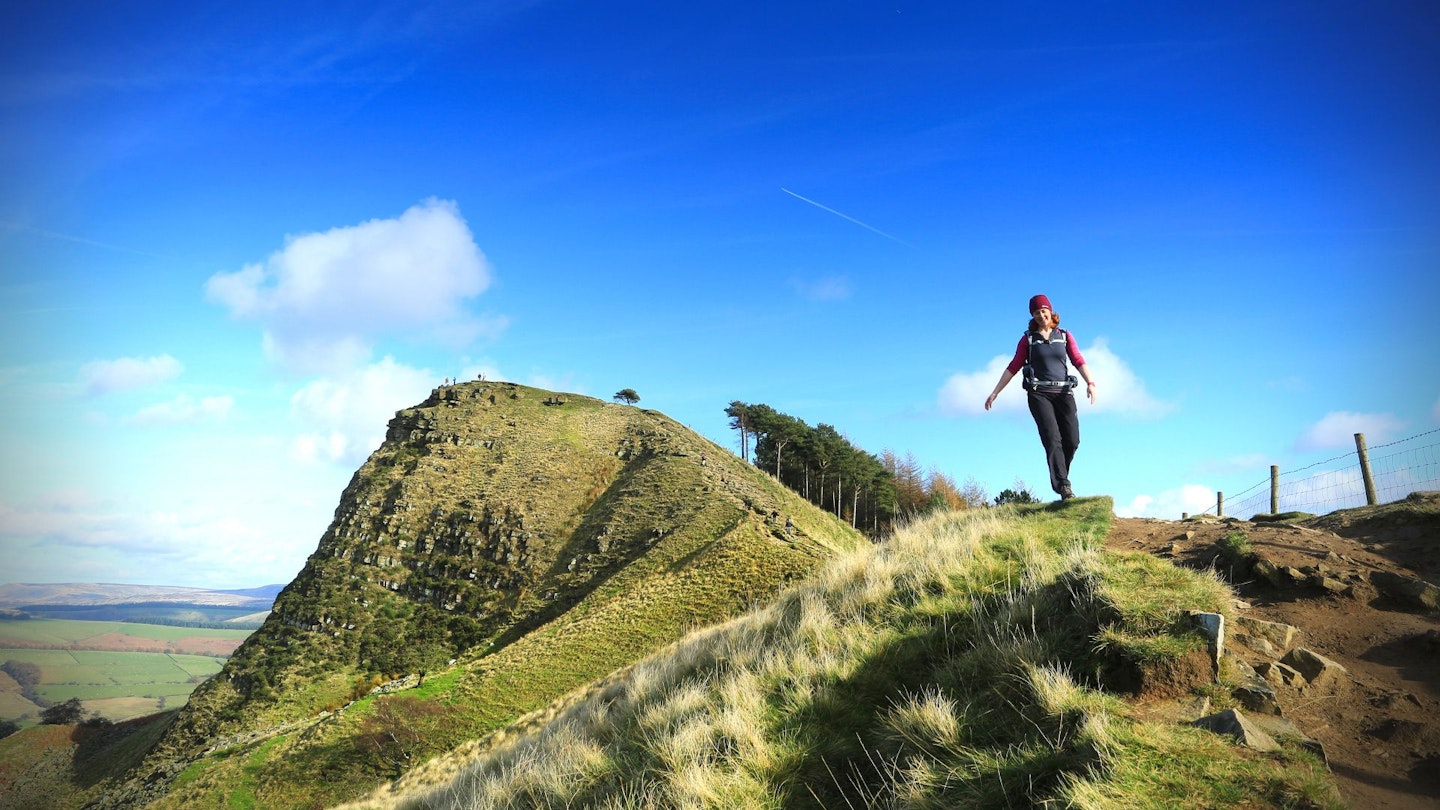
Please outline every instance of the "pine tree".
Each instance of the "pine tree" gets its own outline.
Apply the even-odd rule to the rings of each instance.
[[[932,508],[941,508],[953,510],[962,510],[969,506],[967,498],[956,485],[952,478],[936,469],[931,469],[928,483],[929,499]]]
[[[748,444],[748,439],[751,428],[751,424],[748,412],[749,406],[745,403],[737,400],[731,402],[724,412],[731,417],[730,424],[731,429],[738,430],[740,435],[741,455],[742,460],[749,461]]]

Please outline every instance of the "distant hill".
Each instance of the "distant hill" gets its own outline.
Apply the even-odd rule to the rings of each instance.
[[[17,618],[21,617],[67,619],[91,621],[113,621],[201,626],[223,624],[258,626],[284,586],[272,585],[240,590],[218,590],[187,587],[100,583],[59,583],[45,584],[12,583],[0,585],[0,617]]]
[[[100,583],[9,583],[0,585],[0,608],[18,608],[46,606],[85,606],[139,604],[179,604],[245,608],[255,611],[268,609],[284,586],[278,584],[240,590],[219,590],[187,587]]]
[[[285,587],[281,584],[272,584],[255,588],[226,590],[217,590],[215,593],[249,597],[264,601],[268,606]]]

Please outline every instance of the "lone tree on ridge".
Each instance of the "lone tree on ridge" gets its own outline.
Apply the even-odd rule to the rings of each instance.
[[[625,388],[614,394],[613,399],[618,402],[629,405],[633,405],[640,401],[640,397],[633,388]]]

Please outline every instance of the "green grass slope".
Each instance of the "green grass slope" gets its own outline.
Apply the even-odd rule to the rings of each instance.
[[[737,615],[834,556],[869,541],[722,449],[657,412],[503,383],[476,383],[439,388],[425,404],[397,413],[384,445],[355,473],[332,522],[301,574],[277,598],[274,612],[214,679],[201,686],[147,761],[126,783],[106,785],[101,807],[311,807],[354,799],[438,753],[499,728],[684,636],[690,630]],[[423,685],[394,696],[367,695],[377,681],[424,673]]]
[[[101,792],[104,781],[114,773],[137,764],[163,732],[175,713],[171,712],[104,726],[38,725],[0,739],[0,808],[66,808],[83,806]]]
[[[1041,507],[1015,507],[936,516],[900,531],[892,540],[840,556],[817,574],[742,617],[698,631],[661,652],[451,756],[433,763],[353,807],[460,808],[670,808],[1019,807],[1049,805],[1088,808],[1259,807],[1337,807],[1323,764],[1295,744],[1263,756],[1180,722],[1154,720],[1155,692],[1185,661],[1208,660],[1204,640],[1193,632],[1187,611],[1230,612],[1231,594],[1219,581],[1143,555],[1116,555],[1102,550],[1112,502],[1100,497]],[[1143,688],[1127,698],[1119,688]]]

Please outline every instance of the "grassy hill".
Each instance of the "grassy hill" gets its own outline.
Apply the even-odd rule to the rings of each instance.
[[[1218,580],[1142,555],[1101,552],[1112,504],[1103,497],[1064,504],[942,514],[900,531],[891,541],[845,554],[771,603],[729,622],[706,628],[617,675],[571,695],[520,724],[430,764],[352,808],[746,807],[751,808],[916,807],[1299,807],[1339,806],[1323,764],[1295,743],[1264,757],[1180,722],[1156,707],[1167,694],[1192,698],[1214,680],[1204,639],[1194,632],[1187,611],[1231,612],[1231,593]],[[1227,700],[1222,687],[1208,687],[1219,704]]]
[[[716,445],[656,412],[511,384],[479,382],[439,388],[425,403],[398,413],[381,448],[358,470],[342,497],[334,519],[301,573],[276,599],[273,612],[213,679],[200,687],[132,778],[100,787],[104,806],[313,806],[354,799],[420,761],[496,729],[703,626],[739,614],[841,551],[869,544],[862,536]],[[402,702],[370,696],[371,689],[408,687]]]

